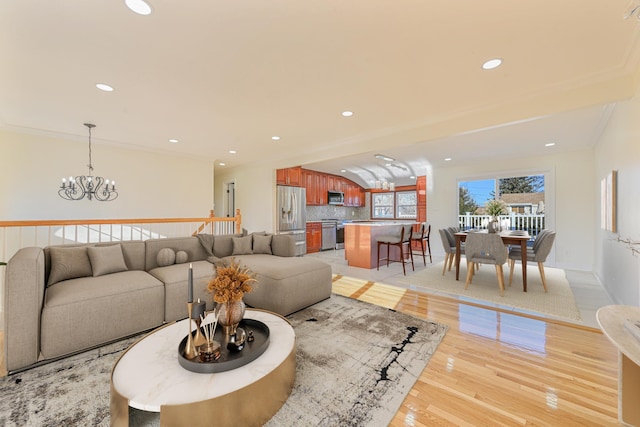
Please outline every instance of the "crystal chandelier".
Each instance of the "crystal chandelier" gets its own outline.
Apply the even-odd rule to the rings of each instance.
[[[93,170],[91,153],[91,129],[95,127],[95,124],[83,123],[89,130],[89,164],[87,165],[89,169],[89,174],[77,176],[74,178],[70,176],[68,179],[62,177],[62,183],[58,193],[64,200],[80,200],[86,197],[90,200],[95,199],[99,201],[110,201],[115,200],[118,196],[115,186],[115,181],[110,181],[100,176],[92,176]]]

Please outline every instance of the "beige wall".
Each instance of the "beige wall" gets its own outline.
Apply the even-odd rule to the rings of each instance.
[[[212,162],[180,156],[132,150],[96,143],[95,138],[92,144],[94,174],[115,180],[120,194],[116,201],[107,202],[87,201],[66,201],[58,196],[57,189],[63,176],[88,174],[88,143],[87,139],[68,140],[46,136],[0,131],[0,220],[118,218],[207,217],[213,206],[213,187],[214,167]]]
[[[275,167],[266,165],[250,165],[231,169],[220,167],[216,168],[215,177],[216,186],[215,191],[215,211],[222,213],[226,207],[225,192],[225,185],[229,182],[234,182],[236,195],[236,208],[241,210],[243,227],[250,231],[261,231],[274,232],[276,228],[274,215],[276,199]]]
[[[640,305],[640,256],[634,255],[628,246],[615,240],[619,237],[640,243],[640,90],[635,97],[628,101],[618,103],[606,128],[595,148],[595,175],[592,183],[599,201],[600,181],[613,170],[617,170],[618,178],[617,218],[618,232],[613,233],[600,229],[600,202],[594,208],[596,220],[592,226],[596,233],[594,271],[616,303],[636,306]],[[640,249],[640,245],[635,245],[635,249]]]

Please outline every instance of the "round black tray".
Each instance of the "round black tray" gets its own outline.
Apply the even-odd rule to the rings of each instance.
[[[211,373],[222,372],[238,368],[249,363],[257,358],[265,352],[269,344],[269,329],[267,325],[257,320],[251,319],[244,319],[240,322],[239,327],[244,329],[248,337],[251,330],[255,339],[252,342],[246,341],[243,349],[239,351],[227,350],[228,338],[224,333],[220,324],[216,330],[214,336],[215,341],[220,342],[220,351],[221,355],[218,360],[209,362],[203,362],[197,357],[193,359],[188,359],[183,355],[187,340],[187,335],[180,343],[178,349],[178,359],[181,366],[188,370],[199,373]],[[196,335],[194,330],[191,335]]]

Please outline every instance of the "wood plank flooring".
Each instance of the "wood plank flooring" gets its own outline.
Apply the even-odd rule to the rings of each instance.
[[[456,300],[424,294],[392,286],[367,282],[348,286],[334,286],[335,292],[413,315],[447,324],[449,329],[441,344],[392,421],[391,426],[619,426],[617,419],[617,351],[598,330],[577,325],[527,316],[519,316],[508,312],[460,302]],[[0,354],[0,375],[5,375],[4,354]],[[4,335],[0,330],[0,347],[4,349]]]
[[[334,292],[394,309],[418,317],[445,323],[450,327],[445,337],[393,420],[391,426],[619,426],[617,419],[617,352],[599,330],[578,325],[529,316],[519,316],[509,312],[483,307],[477,304],[464,304],[457,300],[420,293],[397,287],[369,282],[348,286],[334,286]]]

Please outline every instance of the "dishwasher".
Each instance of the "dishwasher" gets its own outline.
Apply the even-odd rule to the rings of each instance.
[[[321,250],[327,250],[336,248],[336,235],[337,221],[322,221],[322,243]]]

